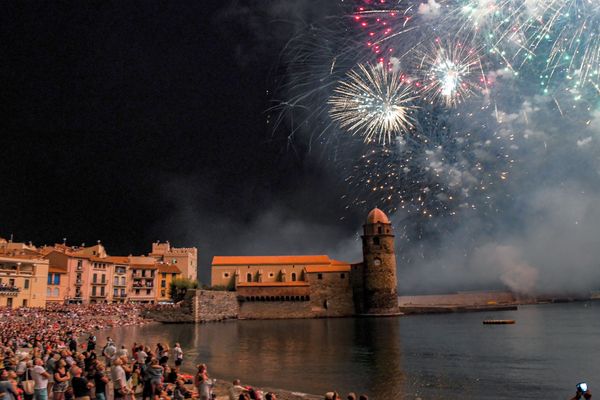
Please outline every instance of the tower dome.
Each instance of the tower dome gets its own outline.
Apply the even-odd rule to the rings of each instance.
[[[378,208],[374,208],[374,209],[370,211],[367,217],[366,225],[367,224],[375,224],[377,223],[390,224],[390,220],[384,212]]]

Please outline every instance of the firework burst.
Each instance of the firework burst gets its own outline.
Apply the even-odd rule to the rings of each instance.
[[[477,50],[463,45],[459,42],[455,43],[444,43],[438,39],[433,46],[425,46],[420,52],[420,57],[417,68],[423,75],[422,93],[425,99],[431,103],[438,102],[448,107],[455,107],[471,95],[485,88],[487,84],[480,57]]]
[[[330,108],[329,113],[333,121],[337,122],[341,128],[351,133],[362,136],[365,142],[377,141],[381,143],[390,143],[394,137],[408,133],[414,127],[412,113],[416,108],[413,104],[415,98],[412,87],[402,74],[393,68],[385,68],[381,65],[361,64],[356,69],[349,72],[345,79],[341,80],[328,101]]]

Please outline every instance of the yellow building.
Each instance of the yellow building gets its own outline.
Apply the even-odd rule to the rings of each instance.
[[[168,241],[164,243],[158,242],[152,243],[152,252],[148,255],[154,258],[159,262],[166,264],[175,264],[183,277],[193,280],[197,280],[197,263],[198,255],[197,248],[193,247],[189,248],[180,248],[172,247]]]
[[[287,282],[304,281],[307,270],[317,268],[322,268],[327,271],[342,266],[349,271],[350,264],[331,259],[326,255],[308,255],[306,256],[217,256],[213,257],[211,273],[211,286],[217,286],[234,287],[241,283],[262,282]]]
[[[159,288],[156,292],[156,302],[162,302],[171,301],[170,290],[170,286],[171,282],[175,279],[181,278],[182,273],[178,266],[173,264],[158,264],[158,284]]]
[[[43,259],[39,256],[22,254],[0,254],[0,307],[16,308],[19,307],[45,307],[46,301],[46,291],[48,275],[48,260]]]

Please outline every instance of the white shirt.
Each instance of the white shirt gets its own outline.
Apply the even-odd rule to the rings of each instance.
[[[41,366],[37,365],[33,367],[32,372],[31,374],[35,384],[34,388],[37,389],[46,389],[48,384],[48,378],[47,378],[41,375],[45,372],[46,372],[44,368]]]
[[[173,348],[173,352],[175,355],[176,359],[183,359],[183,352],[181,348],[179,347],[175,347]]]
[[[148,355],[142,350],[141,350],[137,352],[137,362],[140,364],[144,364],[146,359]]]
[[[123,387],[126,387],[126,381],[127,381],[125,372],[123,368],[119,365],[120,366],[114,366],[111,370],[111,376],[115,389],[119,389]]]

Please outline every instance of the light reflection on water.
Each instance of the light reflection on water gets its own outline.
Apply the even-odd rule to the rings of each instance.
[[[573,303],[522,307],[517,311],[415,316],[398,318],[243,321],[197,325],[153,325],[142,327],[122,327],[97,336],[101,346],[107,334],[130,347],[134,340],[155,346],[158,342],[181,343],[186,354],[184,367],[191,370],[199,362],[207,363],[212,376],[229,380],[240,378],[243,382],[319,394],[330,390],[364,392],[372,399],[397,398],[416,399],[512,399],[570,398],[577,382],[587,380],[592,391],[600,382],[600,303]],[[488,318],[516,319],[516,325],[484,326],[481,321]]]

